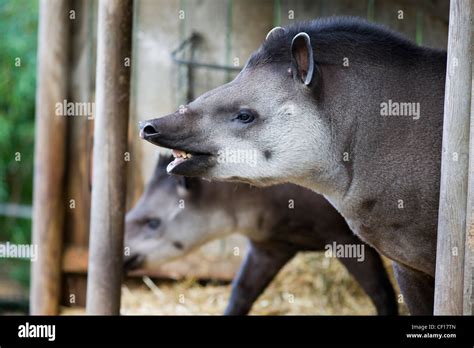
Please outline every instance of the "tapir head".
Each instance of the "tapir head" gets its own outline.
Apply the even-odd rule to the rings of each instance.
[[[136,205],[126,216],[125,237],[125,245],[128,249],[124,259],[124,268],[129,271],[137,268],[152,269],[156,266],[182,256],[210,240],[230,234],[236,230],[234,213],[232,204],[229,199],[229,192],[232,188],[222,183],[213,185],[198,178],[189,178],[168,175],[165,169],[171,160],[170,156],[161,156],[153,176]]]
[[[258,185],[267,185],[290,181],[298,182],[298,178],[314,175],[319,163],[322,169],[330,146],[328,125],[318,117],[319,73],[313,57],[313,49],[310,36],[304,32],[293,34],[288,29],[276,28],[269,33],[264,43],[251,57],[242,71],[233,81],[208,92],[172,114],[141,123],[140,133],[142,138],[156,145],[172,149],[175,159],[167,167],[168,173],[187,176],[199,176],[212,179],[249,182]]]

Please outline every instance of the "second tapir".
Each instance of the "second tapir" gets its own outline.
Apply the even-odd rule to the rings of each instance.
[[[253,54],[240,74],[232,81],[203,95],[173,114],[142,123],[141,136],[154,144],[172,149],[177,157],[167,168],[171,174],[248,182],[259,186],[289,182],[304,186],[325,195],[344,217],[353,231],[362,239],[393,260],[396,277],[411,314],[432,314],[433,306],[440,163],[446,59],[446,52],[420,47],[386,28],[346,17],[298,24],[271,32],[260,48]]]
[[[253,188],[246,184],[212,183],[196,178],[184,178],[169,176],[165,171],[170,158],[161,157],[155,172],[138,203],[127,215],[126,224],[125,244],[131,252],[125,258],[124,267],[128,270],[140,267],[151,269],[158,265],[184,255],[208,241],[234,233],[245,235],[250,241],[248,253],[233,283],[231,297],[225,313],[231,315],[246,315],[255,301],[283,266],[299,251],[324,251],[339,259],[370,297],[379,315],[397,315],[397,304],[394,292],[381,259],[374,249],[362,242],[352,233],[339,213],[322,197],[295,185],[281,185],[263,189]]]

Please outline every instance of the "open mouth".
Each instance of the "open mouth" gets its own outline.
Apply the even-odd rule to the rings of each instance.
[[[199,167],[205,163],[213,156],[208,153],[191,152],[187,150],[181,150],[173,149],[172,153],[174,160],[168,164],[166,171],[170,174],[177,174],[181,171],[177,167],[185,169],[192,167]]]
[[[193,154],[185,151],[179,150],[174,150],[173,148],[172,153],[174,160],[168,164],[167,169],[168,172],[173,171],[171,170],[180,164],[192,158]]]

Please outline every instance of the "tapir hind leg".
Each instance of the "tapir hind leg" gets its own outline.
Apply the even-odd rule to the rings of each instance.
[[[226,315],[247,315],[253,304],[260,294],[262,293],[282,267],[296,254],[296,251],[290,247],[266,243],[259,243],[251,242],[249,250],[232,284],[232,290],[230,299],[227,307],[224,313]]]
[[[347,269],[364,290],[371,299],[377,311],[377,315],[398,315],[398,306],[394,289],[392,284],[389,279],[387,272],[380,256],[373,248],[365,244],[364,243],[365,256],[363,261],[360,261],[356,258],[340,258],[339,260]]]
[[[434,278],[426,274],[413,269],[395,262],[394,261],[393,267],[398,284],[403,295],[404,301],[407,305],[411,315],[433,315],[434,295]]]

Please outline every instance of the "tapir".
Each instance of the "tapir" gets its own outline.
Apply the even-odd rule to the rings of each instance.
[[[300,185],[324,195],[344,217],[352,230],[364,241],[394,262],[395,275],[411,314],[433,314],[435,265],[446,58],[446,52],[419,46],[385,27],[354,18],[337,17],[306,22],[272,30],[259,48],[251,56],[242,70],[233,81],[208,92],[169,115],[143,122],[140,131],[141,137],[159,146],[172,149],[176,158],[166,169],[172,174],[226,181],[238,181],[262,186],[285,183]]]
[[[326,256],[338,258],[371,299],[379,315],[394,315],[398,313],[396,297],[382,260],[377,252],[354,235],[338,212],[321,196],[301,187],[290,184],[259,188],[244,184],[219,182],[211,183],[198,178],[183,178],[168,175],[165,170],[170,158],[161,156],[154,173],[137,204],[126,216],[125,244],[130,251],[124,260],[124,269],[128,271],[139,268],[151,269],[163,263],[180,257],[209,241],[235,233],[246,236],[249,241],[248,251],[232,284],[231,296],[224,314],[231,315],[244,315],[249,312],[254,302],[284,265],[300,251],[323,251]]]

